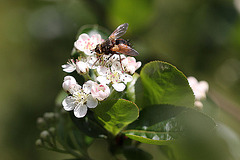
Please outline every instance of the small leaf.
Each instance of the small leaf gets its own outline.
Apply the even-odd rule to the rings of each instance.
[[[148,105],[151,104],[169,104],[178,106],[193,107],[195,98],[186,78],[183,73],[178,70],[177,68],[170,64],[165,62],[155,61],[149,63],[145,65],[141,71],[140,75],[141,79],[142,89],[143,96],[137,97],[136,101],[138,105],[143,108]],[[138,103],[138,101],[144,103],[142,104]],[[138,90],[135,92],[139,92]]]
[[[110,100],[103,101],[102,103],[97,106],[94,110],[94,112],[98,120],[101,122],[105,129],[106,129],[114,135],[117,135],[123,128],[137,119],[139,115],[139,110],[137,106],[134,103],[123,99],[115,100],[110,99]]]
[[[138,148],[132,147],[126,147],[125,149],[124,147],[123,153],[127,159],[128,160],[151,160],[153,159],[152,155]]]
[[[209,117],[206,115],[193,109],[168,105],[152,105],[154,106],[144,108],[140,113],[140,116],[138,120],[128,126],[127,130],[123,131],[123,133],[130,138],[144,143],[159,145],[167,145],[175,142],[179,138],[190,133],[196,132],[200,133],[197,126],[201,126],[204,125],[204,127],[201,127],[201,131],[209,131],[216,126],[215,122]]]

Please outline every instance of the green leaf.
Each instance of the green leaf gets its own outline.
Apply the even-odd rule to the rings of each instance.
[[[124,156],[128,159],[126,160],[151,160],[153,159],[152,155],[138,148],[132,147],[126,147],[127,148],[124,148],[123,152]]]
[[[212,129],[216,126],[215,122],[209,117],[206,115],[193,109],[182,107],[167,105],[152,105],[154,106],[144,108],[140,113],[139,119],[133,123],[128,126],[127,130],[123,131],[124,134],[130,138],[144,143],[159,145],[167,145],[175,142],[178,138],[193,132],[196,133],[196,132],[200,133],[196,126],[205,126],[200,128],[203,131],[208,131]]]
[[[90,111],[88,111],[87,115],[83,118],[76,118],[73,113],[74,112],[70,112],[70,116],[73,122],[77,127],[82,132],[91,137],[98,138],[103,138],[107,136],[107,132],[98,122],[95,118],[92,112]]]
[[[98,120],[101,122],[105,129],[112,133],[113,135],[117,135],[123,128],[137,119],[139,115],[139,110],[137,106],[133,102],[122,99],[116,100],[111,99],[109,100],[103,101],[102,103],[97,106],[94,110],[94,112]]]
[[[143,86],[138,88],[141,89],[136,91],[137,92],[141,92],[140,94],[138,93],[136,101],[139,106],[143,108],[148,105],[153,104],[169,104],[178,106],[193,107],[195,98],[186,78],[182,72],[172,65],[165,62],[156,61],[148,63],[144,66],[140,73],[141,81],[136,84],[139,86],[139,83]],[[142,96],[141,94],[142,92],[143,94]]]

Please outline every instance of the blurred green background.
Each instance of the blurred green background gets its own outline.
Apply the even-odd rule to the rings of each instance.
[[[64,74],[61,67],[68,59],[75,40],[75,36],[79,28],[86,24],[98,24],[112,31],[119,25],[123,23],[129,23],[129,29],[124,37],[131,40],[134,48],[141,54],[136,58],[144,63],[154,60],[160,60],[172,63],[187,76],[194,76],[200,80],[207,80],[210,85],[209,96],[219,105],[213,109],[206,109],[206,111],[213,115],[218,122],[224,125],[221,132],[226,140],[221,141],[223,148],[219,149],[218,143],[212,146],[214,150],[210,150],[211,154],[220,154],[216,157],[223,155],[232,159],[236,159],[240,157],[236,150],[240,150],[240,143],[239,139],[240,131],[240,26],[240,0],[181,0],[106,0],[2,0],[0,6],[0,71],[1,75],[0,82],[0,124],[1,128],[0,137],[0,160],[24,160],[63,159],[65,156],[43,150],[36,149],[34,143],[39,134],[36,125],[36,119],[45,112],[53,110],[55,98],[60,89]],[[157,148],[150,145],[143,145],[142,147],[153,152],[155,159],[164,159],[164,155]],[[96,149],[103,142],[95,143]]]

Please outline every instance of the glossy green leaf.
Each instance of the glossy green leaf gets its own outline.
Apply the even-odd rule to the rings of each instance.
[[[165,62],[155,61],[149,63],[144,66],[140,73],[141,81],[140,85],[143,87],[139,87],[140,91],[140,92],[144,94],[142,96],[138,94],[137,97],[136,101],[138,105],[143,108],[148,105],[153,104],[169,104],[178,106],[193,107],[194,103],[194,97],[192,89],[190,87],[186,78],[182,72],[172,65]],[[135,92],[139,92],[138,90]],[[136,85],[139,85],[139,81],[138,84]]]
[[[139,115],[139,110],[137,106],[133,102],[122,99],[116,100],[111,99],[109,100],[104,101],[95,108],[94,111],[95,114],[97,119],[101,122],[105,129],[112,133],[113,135],[117,135],[123,128],[137,119]]]
[[[209,117],[206,115],[193,109],[168,105],[152,105],[154,106],[144,108],[140,113],[139,119],[133,123],[128,126],[127,130],[123,131],[124,134],[130,138],[144,143],[159,145],[165,145],[170,144],[175,142],[178,138],[188,134],[188,133],[199,132],[196,126],[205,126],[200,128],[201,130],[208,131],[212,129],[216,126],[215,122]]]
[[[124,148],[123,152],[124,156],[128,159],[126,160],[151,160],[153,159],[152,155],[138,148],[132,147],[126,147],[127,148]]]

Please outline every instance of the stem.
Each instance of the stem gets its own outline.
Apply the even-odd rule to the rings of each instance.
[[[66,154],[68,154],[70,153],[65,150],[63,150],[56,148],[52,148],[45,146],[43,146],[44,149],[53,151]]]
[[[65,144],[61,144],[66,151],[71,154],[77,158],[82,158],[82,156],[70,148],[66,145]]]
[[[83,76],[85,81],[92,80],[92,79],[89,74],[83,74],[85,75],[81,75]]]

